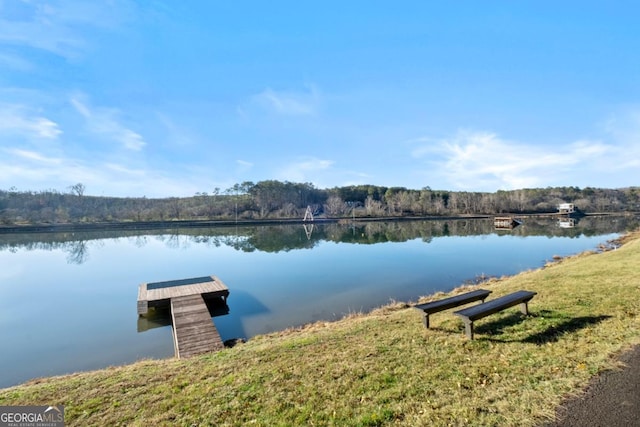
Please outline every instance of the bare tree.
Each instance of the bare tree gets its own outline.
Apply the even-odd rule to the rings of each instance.
[[[374,216],[380,216],[384,215],[384,207],[382,202],[378,200],[374,200],[371,196],[368,196],[365,201],[365,207],[367,215]]]
[[[73,195],[74,194],[78,196],[83,196],[86,189],[85,185],[81,183],[77,183],[68,187],[71,191]]]
[[[328,214],[332,216],[336,216],[342,214],[345,209],[345,204],[341,197],[335,196],[330,196],[327,201],[324,207]]]

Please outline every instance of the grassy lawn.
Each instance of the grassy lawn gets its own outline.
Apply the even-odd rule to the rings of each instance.
[[[301,329],[258,337],[234,348],[186,360],[142,361],[136,364],[91,372],[38,380],[0,391],[0,405],[29,404],[64,404],[67,425],[248,425],[268,426],[329,425],[343,426],[414,425],[535,425],[552,416],[561,399],[583,387],[594,374],[613,365],[612,357],[640,340],[640,233],[633,233],[621,248],[603,253],[587,253],[552,263],[541,269],[481,284],[492,291],[491,299],[523,288],[539,293],[529,304],[530,317],[519,314],[518,306],[476,322],[476,340],[470,341],[465,338],[463,323],[449,311],[431,315],[431,330],[424,329],[421,313],[399,302],[364,315],[352,315],[338,322],[317,323]]]

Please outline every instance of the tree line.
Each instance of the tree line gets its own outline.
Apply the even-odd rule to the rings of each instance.
[[[0,251],[35,250],[53,251],[59,250],[65,253],[69,264],[82,264],[90,257],[89,253],[105,239],[129,241],[139,247],[143,247],[151,242],[160,243],[172,249],[188,248],[194,245],[213,247],[226,246],[242,252],[262,251],[272,253],[312,248],[323,242],[329,242],[366,245],[389,242],[402,242],[419,239],[427,244],[437,237],[446,236],[468,236],[487,235],[496,231],[492,220],[449,219],[444,220],[386,221],[362,221],[351,224],[341,224],[337,222],[330,222],[317,227],[311,225],[275,224],[266,226],[212,227],[203,228],[197,227],[145,230],[106,230],[51,233],[19,233],[5,234],[0,241]],[[566,237],[591,236],[636,229],[640,219],[627,215],[611,221],[611,217],[591,216],[575,219],[580,226],[571,230],[549,225],[555,224],[555,220],[537,217],[527,218],[525,225],[509,231],[512,236],[561,236]]]
[[[535,188],[493,192],[477,192],[433,190],[427,187],[418,190],[401,187],[389,187],[370,185],[357,185],[320,189],[309,183],[299,183],[266,180],[255,183],[243,182],[224,190],[217,188],[210,192],[199,192],[189,197],[148,198],[144,197],[108,197],[87,195],[85,186],[80,183],[70,186],[66,192],[54,190],[36,191],[0,190],[0,225],[162,221],[185,220],[252,220],[302,218],[309,207],[316,216],[332,218],[373,217],[448,216],[473,214],[482,215],[548,213],[556,212],[559,203],[572,203],[582,213],[640,212],[640,187],[616,189],[565,187]]]

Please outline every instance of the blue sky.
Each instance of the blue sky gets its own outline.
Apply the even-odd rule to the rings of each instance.
[[[311,183],[320,188],[358,184],[474,191],[559,186],[620,188],[640,184],[640,5],[633,1],[456,1],[353,1],[291,2],[275,1],[74,1],[0,0],[0,189],[67,191],[70,184],[84,183],[87,194],[111,196],[185,196],[231,187],[234,183],[272,179]]]

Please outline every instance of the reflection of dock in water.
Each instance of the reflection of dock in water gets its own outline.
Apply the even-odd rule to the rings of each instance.
[[[521,221],[512,217],[494,217],[494,228],[500,230],[510,230],[516,227],[521,224]]]
[[[216,276],[207,276],[197,278],[151,283],[140,284],[137,303],[139,315],[146,317],[149,307],[170,307],[176,357],[188,357],[197,354],[219,350],[224,347],[219,334],[211,318],[212,314],[204,299],[216,299],[222,302],[227,309],[221,312],[228,313],[226,299],[229,294],[228,288]],[[147,321],[138,320],[138,330],[145,330],[165,324],[167,317],[150,315]]]
[[[576,224],[576,222],[574,218],[566,217],[568,218],[560,218],[558,221],[558,226],[561,228],[574,228]]]

